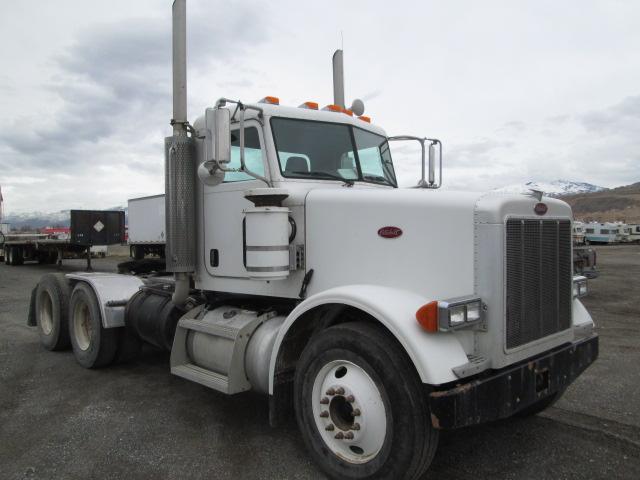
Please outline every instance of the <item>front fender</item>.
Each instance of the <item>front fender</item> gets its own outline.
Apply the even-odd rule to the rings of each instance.
[[[271,355],[269,375],[269,393],[273,395],[275,369],[280,347],[289,329],[306,312],[324,304],[342,304],[356,308],[374,317],[390,331],[404,348],[415,367],[423,383],[435,385],[457,380],[451,368],[467,363],[468,359],[462,347],[452,333],[428,333],[420,327],[415,318],[415,311],[430,300],[411,292],[387,287],[368,285],[346,285],[327,290],[312,296],[305,300],[292,311],[283,324],[276,339]]]

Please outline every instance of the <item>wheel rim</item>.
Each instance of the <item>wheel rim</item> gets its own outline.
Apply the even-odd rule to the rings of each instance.
[[[74,309],[73,322],[73,330],[77,346],[83,351],[89,348],[91,341],[91,334],[92,332],[89,309],[87,304],[81,301],[76,304]]]
[[[328,448],[336,455],[349,463],[360,464],[370,462],[380,451],[384,443],[387,427],[386,411],[380,390],[364,369],[349,361],[337,360],[326,364],[318,373],[314,381],[312,396],[312,409],[317,429]]]
[[[53,329],[53,306],[51,297],[49,293],[45,291],[41,292],[39,313],[40,323],[42,330],[45,335],[49,335]]]

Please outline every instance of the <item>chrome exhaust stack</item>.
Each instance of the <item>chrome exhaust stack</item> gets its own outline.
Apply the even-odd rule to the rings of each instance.
[[[345,99],[344,76],[343,50],[339,49],[334,52],[332,59],[333,73],[333,78],[334,104],[343,108],[346,107]],[[363,101],[356,98],[353,101],[349,109],[354,115],[359,116],[363,115],[365,108]]]
[[[344,82],[343,55],[343,50],[339,49],[334,52],[332,59],[333,69],[333,76],[334,104],[339,106],[345,109]]]
[[[177,305],[183,304],[188,297],[190,285],[190,276],[195,270],[196,249],[195,206],[195,140],[188,136],[189,126],[187,119],[186,50],[186,0],[175,0],[172,9],[172,55],[173,77],[173,117],[171,121],[173,128],[173,136],[165,138],[165,166],[166,270],[175,274],[175,289],[172,300]]]

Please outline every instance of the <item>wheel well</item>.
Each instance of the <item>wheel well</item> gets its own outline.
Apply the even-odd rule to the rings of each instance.
[[[400,345],[416,375],[419,375],[413,363],[396,337],[376,318],[370,314],[350,305],[332,303],[317,306],[302,314],[293,324],[287,332],[279,348],[274,374],[273,393],[270,398],[270,422],[273,426],[283,423],[293,407],[293,381],[297,363],[303,351],[313,336],[330,327],[342,323],[357,321],[362,321],[374,324],[388,335],[389,340]]]

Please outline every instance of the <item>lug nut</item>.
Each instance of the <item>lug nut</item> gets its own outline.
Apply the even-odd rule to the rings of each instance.
[[[344,439],[344,434],[341,432],[339,432],[335,434],[334,438],[337,439]]]
[[[336,392],[334,388],[330,388],[326,391],[326,395],[330,395],[331,396],[335,395]]]
[[[361,414],[361,413],[360,409],[356,408],[355,408],[352,413],[352,416],[357,417],[355,416],[360,416]]]
[[[335,428],[333,424],[330,424],[326,426],[325,430],[329,431],[333,431]]]
[[[353,424],[352,429],[352,430],[356,430],[356,431],[361,429],[361,428],[360,424],[356,422],[356,423]]]
[[[355,401],[355,397],[352,395],[348,395],[346,398],[346,399],[349,403],[353,403]]]
[[[355,437],[354,436],[353,432],[348,432],[344,434],[344,439],[351,440]]]
[[[329,417],[329,412],[327,411],[323,411],[320,413],[320,417],[322,418],[326,418]]]
[[[340,387],[338,387],[335,391],[336,394],[340,395],[344,395],[345,391],[344,388]]]
[[[329,399],[327,397],[323,397],[320,401],[320,404],[326,405],[324,404],[329,404]]]

